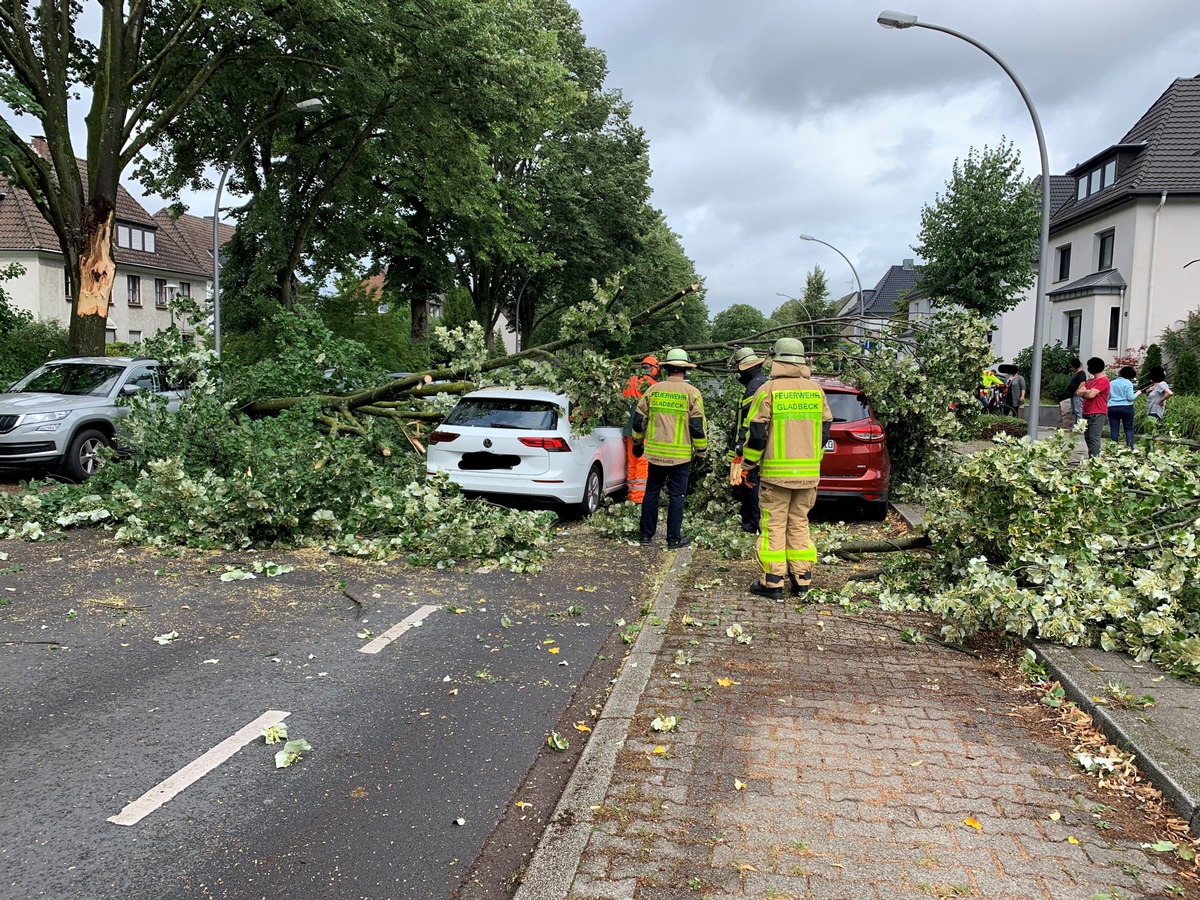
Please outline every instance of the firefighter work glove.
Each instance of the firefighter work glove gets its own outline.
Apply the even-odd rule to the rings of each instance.
[[[744,478],[744,471],[739,460],[731,464],[729,474],[729,482],[730,486],[735,487],[742,485]]]
[[[632,455],[636,458],[641,458],[644,453],[644,445],[639,443],[634,443],[632,446]]]
[[[752,489],[757,485],[759,474],[756,469],[743,469],[741,484],[746,487]]]

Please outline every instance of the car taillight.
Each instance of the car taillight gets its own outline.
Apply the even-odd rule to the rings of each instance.
[[[446,443],[456,440],[460,436],[459,433],[436,430],[429,435],[428,444]]]
[[[570,452],[570,446],[562,437],[520,437],[519,440],[523,445],[530,447],[543,449],[549,452]]]
[[[861,442],[868,443],[878,442],[884,440],[885,436],[881,427],[874,424],[870,424],[865,427],[852,428],[847,431],[850,437]]]

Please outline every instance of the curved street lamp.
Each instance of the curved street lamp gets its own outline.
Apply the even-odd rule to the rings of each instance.
[[[843,252],[833,245],[825,241],[818,239],[811,235],[803,234],[798,236],[801,240],[819,243],[833,250],[841,256],[848,264],[854,276],[857,289],[857,298],[858,314],[860,318],[860,328],[862,324],[861,320],[865,315],[862,286],[857,272],[853,264],[850,260]]]
[[[882,27],[900,29],[918,27],[941,32],[963,40],[985,53],[1002,68],[1020,92],[1032,119],[1039,148],[1042,178],[1041,221],[1031,369],[1029,384],[1030,405],[1028,415],[1028,435],[1036,440],[1038,428],[1046,303],[1046,289],[1048,282],[1048,256],[1050,208],[1050,175],[1047,149],[1041,124],[1032,99],[1015,73],[998,55],[977,40],[950,28],[918,20],[915,15],[886,10],[878,14],[877,21]]]
[[[237,156],[254,135],[267,125],[282,116],[297,111],[304,113],[317,111],[324,107],[324,101],[318,98],[308,98],[273,114],[260,122],[243,137],[230,155],[229,162],[225,165],[217,187],[213,216],[213,311],[214,351],[218,361],[221,357],[220,292],[219,280],[220,266],[219,255],[220,251],[219,232],[219,208],[223,187],[235,161]]]

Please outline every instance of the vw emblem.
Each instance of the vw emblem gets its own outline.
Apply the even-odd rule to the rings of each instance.
[[[492,448],[492,440],[489,438],[484,438],[483,444],[485,448]]]

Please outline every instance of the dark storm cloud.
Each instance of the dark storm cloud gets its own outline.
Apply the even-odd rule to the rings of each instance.
[[[589,41],[609,54],[610,86],[623,91],[650,140],[655,204],[661,207],[708,281],[710,308],[714,312],[733,302],[752,302],[769,312],[782,294],[802,291],[804,275],[816,263],[825,268],[836,293],[850,281],[845,263],[829,249],[796,240],[802,230],[831,242],[853,260],[867,288],[892,264],[911,256],[922,207],[942,189],[953,161],[974,146],[996,145],[1007,136],[1019,149],[1028,175],[1039,169],[1029,112],[1000,67],[965,42],[924,29],[886,30],[874,22],[884,4],[853,0],[746,0],[577,0]],[[1047,137],[1052,171],[1060,172],[1117,141],[1174,78],[1200,74],[1200,12],[1193,0],[1149,0],[1138,5],[1104,0],[1007,0],[1003,3],[889,0],[889,4],[974,37],[1002,56],[1033,95]]]

